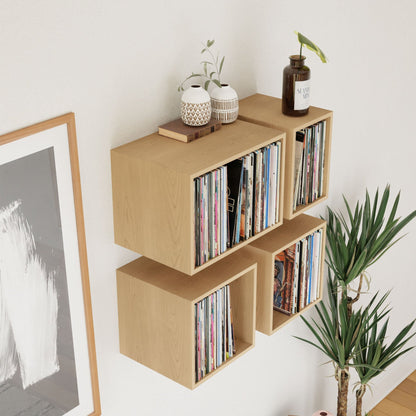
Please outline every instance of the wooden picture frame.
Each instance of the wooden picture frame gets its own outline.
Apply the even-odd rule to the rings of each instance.
[[[6,389],[0,389],[0,414],[14,416],[25,410],[31,414],[79,416],[96,416],[101,415],[88,268],[74,112],[58,117],[0,136],[0,362],[0,387],[7,382]],[[11,403],[11,397],[20,397]]]

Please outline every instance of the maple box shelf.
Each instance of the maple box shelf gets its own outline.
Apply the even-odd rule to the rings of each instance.
[[[285,220],[282,226],[270,233],[252,243],[241,250],[245,256],[252,261],[257,262],[257,294],[256,317],[256,329],[261,332],[270,335],[314,305],[322,299],[323,276],[326,233],[326,221],[304,214],[302,214],[291,220]],[[319,260],[319,269],[318,276],[320,288],[318,298],[298,312],[291,315],[287,315],[283,313],[273,309],[274,262],[276,255],[319,229],[323,230],[321,245],[321,257]]]
[[[288,316],[273,309],[274,258],[277,254],[319,229],[323,229],[321,247],[325,246],[325,221],[302,214],[304,210],[317,204],[327,197],[332,119],[332,112],[311,107],[308,115],[300,118],[286,117],[281,114],[281,100],[258,94],[240,101],[240,120],[187,144],[161,136],[155,133],[111,150],[115,242],[144,256],[118,269],[117,282],[120,349],[121,353],[187,387],[193,389],[214,375],[254,346],[255,329],[270,335],[322,299],[323,250],[319,263],[319,298],[298,313]],[[195,266],[195,190],[194,179],[275,142],[280,142],[279,213],[277,223],[199,266]],[[196,341],[195,304],[226,285],[230,285],[230,294],[236,350],[234,356],[196,382]],[[323,191],[322,197],[293,211],[294,156],[296,131],[323,120],[327,121]]]
[[[224,126],[216,132],[189,143],[183,143],[161,136],[155,133],[111,150],[115,242],[120,245],[191,276],[215,263],[277,227],[283,223],[283,207],[285,148],[285,133],[278,130],[238,120],[232,124]],[[279,218],[277,223],[199,266],[195,267],[195,234],[194,179],[247,154],[277,141],[281,142],[280,198]]]
[[[192,279],[180,272],[146,258],[142,257],[122,267],[117,270],[117,284],[119,319],[120,352],[183,385],[191,389],[195,388],[232,362],[254,346],[256,287],[256,264],[239,252],[227,257],[206,270],[200,272],[197,278]],[[230,288],[230,294],[236,350],[235,355],[199,381],[195,381],[195,303],[228,284]]]
[[[311,106],[307,115],[300,117],[292,117],[284,115],[281,110],[281,99],[261,94],[256,94],[241,100],[239,104],[239,119],[264,126],[278,129],[286,132],[286,151],[284,205],[284,218],[291,219],[308,209],[318,204],[327,198],[329,185],[330,152],[332,132],[332,123],[333,115],[332,111]],[[293,209],[294,189],[294,180],[295,150],[296,132],[324,120],[326,121],[326,129],[323,178],[323,189],[322,196],[307,205],[299,205],[295,210]]]

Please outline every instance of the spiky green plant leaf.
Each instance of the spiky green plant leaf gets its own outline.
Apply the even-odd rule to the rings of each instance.
[[[379,323],[383,320],[383,315],[376,313],[371,316],[373,318],[366,323],[366,328],[360,340],[360,345],[354,357],[354,362],[358,376],[362,385],[368,384],[372,379],[378,375],[401,356],[414,348],[414,346],[403,349],[408,342],[416,333],[409,334],[415,322],[414,320],[404,327],[396,336],[389,345],[386,338],[388,323],[388,318],[379,330]]]
[[[390,213],[387,209],[390,195],[390,187],[387,185],[380,199],[378,189],[372,202],[367,191],[363,205],[357,202],[354,212],[344,196],[344,201],[348,215],[346,219],[341,213],[336,213],[328,207],[327,236],[327,265],[332,269],[340,284],[344,287],[348,285],[383,255],[400,239],[398,235],[405,226],[416,217],[416,209],[404,218],[396,217],[400,194],[396,196]]]
[[[368,372],[377,370],[376,364],[381,351],[375,351],[371,361],[364,362],[356,359],[356,354],[363,354],[363,339],[374,337],[372,331],[377,329],[377,323],[386,316],[389,311],[386,301],[388,293],[380,297],[378,293],[373,296],[367,306],[360,308],[349,316],[347,298],[338,296],[336,279],[329,272],[328,281],[329,310],[323,301],[314,307],[319,318],[309,320],[302,316],[300,317],[313,335],[314,340],[296,337],[301,340],[308,343],[321,351],[340,369],[351,367],[364,369]],[[385,328],[380,332],[385,334]]]

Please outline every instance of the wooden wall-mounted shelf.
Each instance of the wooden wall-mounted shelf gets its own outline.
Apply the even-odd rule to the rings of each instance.
[[[317,230],[322,228],[324,247],[326,225],[324,221],[301,213],[327,198],[332,120],[332,111],[311,107],[307,116],[298,118],[282,116],[280,99],[257,94],[240,101],[240,120],[222,127],[219,131],[189,143],[183,143],[154,134],[113,149],[111,153],[115,242],[144,256],[117,270],[120,349],[121,353],[191,389],[195,388],[253,347],[257,318],[257,330],[270,335],[321,299],[324,255],[320,258],[320,290],[318,299],[297,313],[290,316],[273,310],[274,256]],[[195,179],[248,154],[276,142],[280,142],[279,216],[275,224],[196,267],[195,225],[203,216],[195,218]],[[195,307],[202,299],[229,284],[236,345],[235,355],[198,381],[196,373]],[[310,204],[293,209],[294,167],[296,132],[322,120],[327,122],[322,196]]]
[[[227,257],[206,270],[199,273],[197,278],[189,279],[187,275],[143,257],[124,266],[117,270],[120,346],[120,352],[191,389],[201,384],[254,346],[256,285],[256,264],[239,252]],[[228,284],[230,286],[234,333],[236,341],[236,354],[197,383],[195,376],[195,304],[205,297]]]
[[[270,335],[274,333],[280,328],[314,305],[322,299],[323,276],[326,229],[326,221],[303,214],[302,214],[291,220],[285,220],[283,225],[278,229],[255,241],[241,250],[244,255],[252,261],[257,262],[257,295],[256,318],[256,329],[261,332]],[[319,229],[323,230],[322,248],[320,262],[319,278],[320,284],[320,289],[318,298],[299,312],[291,315],[287,315],[283,313],[273,309],[274,260],[276,255],[297,242]]]
[[[112,176],[115,242],[120,245],[189,275],[194,275],[282,224],[283,220],[283,207],[285,148],[285,132],[237,120],[234,124],[223,126],[219,131],[189,143],[183,143],[163,137],[155,133],[112,150]],[[195,234],[194,179],[262,147],[277,141],[281,142],[280,208],[278,222],[247,240],[242,242],[198,267],[195,266]]]
[[[330,152],[332,132],[332,123],[333,115],[332,111],[327,110],[311,106],[307,115],[300,117],[290,117],[283,114],[281,110],[281,99],[261,94],[255,94],[240,101],[239,108],[239,119],[264,126],[278,129],[286,132],[286,156],[284,204],[284,218],[291,219],[304,212],[308,209],[318,204],[327,198],[329,185]],[[326,121],[325,154],[325,159],[323,179],[323,189],[322,196],[317,199],[313,202],[306,205],[297,206],[295,210],[293,209],[294,187],[294,169],[296,132],[324,120]]]

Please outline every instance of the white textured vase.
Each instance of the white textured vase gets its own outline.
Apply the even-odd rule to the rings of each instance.
[[[202,126],[208,123],[211,118],[211,103],[209,93],[199,85],[193,85],[183,92],[181,103],[181,118],[186,125],[193,126]]]
[[[220,121],[224,124],[231,123],[237,119],[238,115],[239,105],[238,100],[238,96],[235,90],[227,84],[221,84],[222,88],[216,87],[211,93],[212,118]]]

